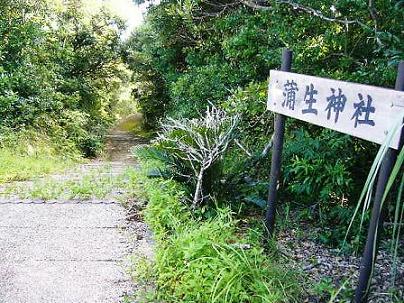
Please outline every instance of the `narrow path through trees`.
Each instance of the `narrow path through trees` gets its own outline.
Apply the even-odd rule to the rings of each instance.
[[[133,284],[127,271],[130,254],[135,250],[150,252],[147,227],[141,222],[128,222],[126,210],[117,199],[122,192],[111,180],[120,175],[129,166],[135,165],[128,150],[130,146],[137,143],[139,139],[127,133],[115,132],[109,136],[108,149],[110,161],[98,160],[79,166],[64,175],[50,176],[39,181],[21,182],[11,185],[14,191],[0,198],[0,303],[44,303],[48,302],[69,303],[116,303],[122,301],[125,295],[129,295],[137,288]],[[33,198],[28,195],[21,197],[21,193],[25,191],[33,193],[36,186],[44,191],[46,187],[53,190],[59,186],[81,187],[81,193],[87,188],[86,196],[78,194],[75,198],[60,194],[43,200],[38,194]],[[108,195],[95,197],[92,193],[109,183]],[[85,185],[83,181],[88,175],[92,176]],[[60,192],[66,192],[70,188],[63,188]],[[101,179],[110,181],[97,183]]]

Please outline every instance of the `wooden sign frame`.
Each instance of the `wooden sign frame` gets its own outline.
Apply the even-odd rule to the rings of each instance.
[[[388,180],[397,158],[398,152],[402,148],[404,140],[404,130],[401,130],[400,134],[395,137],[391,146],[387,151],[385,155],[379,171],[371,217],[368,230],[367,238],[360,267],[360,274],[358,283],[353,302],[358,303],[367,303],[373,266],[377,253],[377,245],[378,238],[374,235],[381,235],[377,231],[382,227],[382,202],[384,193]],[[299,113],[289,114],[285,107],[281,108],[278,104],[268,104],[269,109],[272,106],[277,107],[274,122],[273,147],[268,194],[268,201],[265,219],[265,225],[268,232],[268,237],[272,236],[274,230],[277,198],[277,190],[281,169],[281,161],[284,139],[286,114],[296,118],[300,118]],[[381,88],[371,87],[373,91],[382,92],[388,91],[391,96],[403,96],[394,92],[404,92],[404,62],[400,62],[394,91]],[[281,72],[290,72],[292,60],[292,51],[284,48],[282,56]],[[337,128],[327,127],[334,129],[353,135],[379,143],[383,140],[379,132],[376,137],[374,134],[364,135],[353,133],[347,128],[335,129]],[[312,79],[320,79],[326,83],[343,83],[347,89],[350,84],[345,82],[306,76]],[[389,117],[388,110],[389,105],[383,107],[383,112]],[[289,74],[283,73],[287,75],[298,75],[299,78],[305,76],[291,73]],[[359,87],[364,86],[359,84],[351,84]],[[318,123],[314,123],[326,127],[328,126]],[[299,101],[304,101],[305,97]],[[399,105],[401,108],[401,100]],[[311,121],[300,119],[309,122]]]
[[[404,109],[404,92],[378,87],[329,79],[294,73],[271,70],[269,84],[267,109],[280,114],[350,135],[382,145],[392,127],[396,124],[401,113]],[[391,148],[398,149],[399,145],[400,134],[396,133],[390,144]]]

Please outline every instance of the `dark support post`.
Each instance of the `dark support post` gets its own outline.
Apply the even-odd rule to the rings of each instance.
[[[360,273],[359,282],[355,294],[354,303],[366,303],[368,300],[368,293],[370,285],[372,273],[373,264],[375,260],[377,251],[377,243],[378,239],[374,236],[380,234],[381,228],[383,222],[381,205],[383,196],[387,182],[397,157],[397,150],[389,148],[385,155],[384,159],[381,165],[377,183],[376,190],[370,223],[368,231],[366,243],[360,267]],[[404,62],[400,62],[396,81],[395,90],[404,91]],[[403,130],[401,134],[401,139],[403,138]],[[403,140],[402,139],[400,146],[402,146]]]
[[[285,127],[285,121],[286,117],[280,114],[276,114],[274,124],[273,149],[272,156],[269,187],[267,208],[265,222],[266,228],[270,237],[273,232],[275,220],[276,206],[277,186],[280,175],[281,163],[281,159],[283,146]],[[281,71],[289,72],[291,70],[292,56],[292,51],[288,49],[283,49]]]

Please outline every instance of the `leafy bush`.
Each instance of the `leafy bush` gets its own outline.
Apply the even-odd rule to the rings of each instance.
[[[311,222],[322,227],[321,234],[317,238],[323,243],[335,246],[345,244],[344,239],[346,228],[351,220],[354,211],[353,207],[363,185],[363,181],[371,164],[371,157],[374,144],[367,143],[336,132],[311,126],[311,130],[302,130],[300,126],[288,134],[284,149],[283,164],[282,194],[281,199],[295,202],[295,207],[301,211],[297,217],[302,220]],[[351,238],[353,245],[360,244],[364,236],[363,232]],[[356,220],[354,224],[359,228],[360,221]]]
[[[221,62],[220,63],[207,65],[202,67],[197,67],[182,75],[171,84],[170,89],[170,94],[172,102],[169,113],[173,117],[179,118],[184,117],[197,117],[198,113],[204,110],[207,102],[212,102],[217,105],[217,101],[225,99],[230,93],[228,87],[232,87],[236,81],[235,72],[228,64]]]
[[[186,178],[192,186],[193,196],[192,204],[195,209],[199,205],[208,197],[214,195],[214,190],[218,190],[220,178],[220,162],[223,156],[234,139],[236,126],[238,122],[238,116],[228,116],[223,112],[214,107],[206,109],[206,115],[198,119],[185,119],[177,120],[168,118],[167,122],[162,124],[162,130],[158,135],[156,139],[149,155],[166,161],[166,168],[170,168],[172,173],[182,178]]]
[[[220,104],[224,111],[230,115],[237,115],[240,117],[237,129],[239,135],[237,139],[239,144],[231,148],[223,160],[223,167],[225,183],[225,187],[222,191],[221,197],[223,200],[242,201],[255,204],[261,207],[266,207],[266,200],[268,181],[268,168],[270,165],[270,159],[269,155],[272,140],[273,124],[273,113],[266,111],[267,87],[266,81],[259,83],[250,83],[247,87],[238,89],[228,98]]]
[[[281,265],[284,261],[279,261],[265,254],[258,239],[254,241],[243,237],[245,230],[239,230],[234,215],[228,208],[216,209],[215,215],[205,220],[192,216],[185,204],[181,202],[184,198],[184,193],[179,185],[171,180],[165,180],[147,179],[146,172],[136,171],[133,180],[138,187],[137,193],[147,199],[148,203],[144,212],[146,220],[153,230],[157,239],[155,261],[151,266],[151,276],[144,276],[144,266],[141,272],[137,272],[136,276],[151,279],[156,286],[155,297],[151,297],[151,303],[160,300],[167,302],[299,302],[301,290],[298,284],[298,275]]]
[[[84,13],[79,9],[82,5],[81,1],[68,1],[58,4],[44,0],[28,1],[0,1],[0,36],[5,37],[0,44],[0,127],[7,127],[17,131],[32,128],[48,132],[49,136],[65,137],[82,149],[84,154],[92,156],[100,150],[101,141],[99,129],[109,126],[116,107],[115,103],[122,84],[128,81],[127,71],[122,62],[119,37],[123,27],[122,20],[103,9],[97,11]]]
[[[239,88],[234,91],[230,97],[220,103],[220,108],[230,115],[239,115],[238,131],[240,135],[239,141],[242,141],[244,147],[253,154],[257,153],[261,153],[265,145],[270,141],[273,131],[273,113],[266,110],[267,94],[267,81],[258,83],[253,82],[243,88]]]
[[[310,135],[309,131],[301,130],[295,130],[289,137],[286,143],[284,158],[284,177],[283,184],[288,191],[301,202],[308,204],[317,203],[321,203],[321,207],[327,207],[330,203],[345,204],[348,194],[354,192],[352,177],[352,172],[356,162],[354,151],[346,148],[354,143],[348,135],[340,135],[330,130],[320,130],[318,135]]]

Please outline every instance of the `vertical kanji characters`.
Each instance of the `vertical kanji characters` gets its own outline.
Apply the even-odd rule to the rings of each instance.
[[[333,88],[331,88],[332,95],[328,97],[327,98],[328,105],[327,106],[325,110],[328,111],[327,116],[328,121],[331,117],[331,112],[334,111],[335,115],[334,123],[338,123],[339,113],[344,111],[345,106],[347,99],[346,97],[343,93],[342,95],[342,91],[339,87],[338,90],[338,95],[335,94],[336,90]]]
[[[354,108],[356,109],[351,119],[355,119],[355,123],[354,127],[356,128],[358,124],[367,124],[373,126],[375,125],[375,122],[369,118],[371,113],[375,113],[375,107],[372,106],[372,97],[369,95],[367,95],[367,100],[366,105],[363,96],[361,93],[358,93],[359,101],[360,102],[354,103]],[[363,118],[362,119],[362,114],[365,114]]]
[[[283,107],[287,106],[286,107],[292,110],[294,110],[296,99],[296,91],[298,91],[298,88],[296,82],[287,80],[286,84],[284,86],[284,93],[283,91],[284,100],[282,104]]]
[[[312,113],[316,115],[317,115],[318,110],[313,108],[313,104],[317,102],[317,100],[313,97],[318,94],[318,91],[314,89],[314,85],[312,84],[309,85],[306,85],[306,90],[304,98],[305,103],[308,104],[308,108],[302,110],[302,113],[305,114]]]

